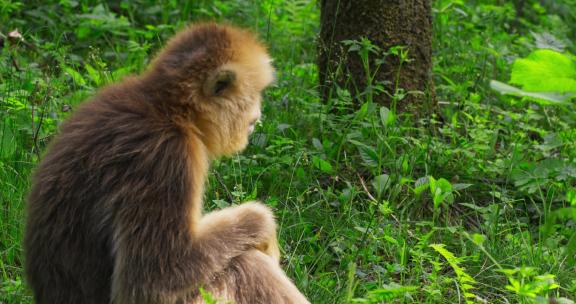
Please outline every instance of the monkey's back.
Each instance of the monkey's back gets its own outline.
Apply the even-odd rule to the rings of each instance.
[[[38,304],[49,303],[109,303],[114,260],[113,238],[115,222],[122,204],[141,202],[144,196],[156,201],[166,188],[159,184],[160,190],[147,192],[146,187],[152,188],[155,177],[146,174],[156,160],[161,167],[167,162],[179,163],[177,151],[171,154],[164,150],[150,151],[153,141],[161,146],[167,142],[178,147],[181,136],[177,130],[154,116],[155,112],[148,97],[141,94],[137,82],[132,80],[126,83],[108,88],[80,107],[61,127],[59,135],[54,139],[34,175],[28,203],[27,223],[24,242],[26,275]],[[169,166],[166,170],[179,170]],[[178,173],[170,172],[178,177]]]

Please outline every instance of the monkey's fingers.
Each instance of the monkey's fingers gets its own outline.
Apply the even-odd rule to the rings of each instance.
[[[273,259],[278,263],[280,262],[280,257],[281,255],[278,242],[277,239],[276,234],[274,234],[273,238],[269,239],[268,242],[260,244],[255,248],[269,256]]]

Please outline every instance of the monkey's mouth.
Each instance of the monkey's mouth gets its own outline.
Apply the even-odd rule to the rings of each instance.
[[[254,132],[256,124],[259,122],[259,119],[255,119],[250,123],[249,128],[249,134],[252,134]]]

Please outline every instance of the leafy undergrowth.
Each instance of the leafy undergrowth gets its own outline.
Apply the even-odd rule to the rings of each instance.
[[[257,30],[270,47],[279,74],[276,84],[267,91],[263,123],[252,137],[252,144],[243,154],[214,163],[205,202],[209,210],[257,198],[274,207],[279,223],[284,268],[313,303],[466,303],[572,303],[576,296],[576,116],[570,89],[558,89],[558,82],[537,83],[530,76],[534,68],[547,67],[539,73],[570,82],[570,68],[538,62],[543,56],[573,63],[576,1],[526,1],[524,16],[519,16],[510,1],[434,0],[434,75],[439,104],[438,111],[403,115],[371,102],[365,93],[358,96],[334,87],[334,99],[322,104],[316,91],[315,34],[318,30],[319,12],[315,1],[109,1],[0,1],[1,40],[0,61],[0,303],[32,303],[23,277],[21,244],[24,202],[30,173],[60,123],[84,99],[101,86],[143,69],[153,54],[173,32],[191,20],[226,20]],[[351,56],[358,56],[369,41],[352,42]],[[538,95],[549,84],[556,95]],[[394,56],[399,53],[386,50],[373,56]],[[393,93],[397,102],[403,102],[401,89]],[[551,102],[545,98],[560,98],[563,102]]]

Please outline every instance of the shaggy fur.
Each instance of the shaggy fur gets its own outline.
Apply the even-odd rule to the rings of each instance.
[[[107,87],[81,106],[61,127],[60,131],[35,173],[29,198],[25,240],[26,274],[37,304],[108,303],[125,304],[204,303],[198,291],[201,287],[219,299],[245,303],[308,303],[279,267],[275,222],[271,210],[260,203],[252,202],[202,215],[203,188],[211,159],[239,151],[246,146],[249,133],[260,114],[260,93],[273,80],[273,70],[265,48],[248,32],[232,27],[213,24],[199,24],[182,31],[170,41],[144,74]]]

